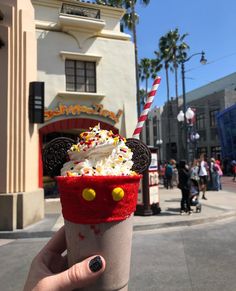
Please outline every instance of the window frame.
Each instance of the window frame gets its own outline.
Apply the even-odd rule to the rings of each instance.
[[[205,129],[205,114],[203,113],[198,113],[196,117],[196,126],[197,130],[201,130]]]
[[[209,113],[209,119],[210,127],[214,128],[217,127],[217,122],[216,117],[217,113],[221,110],[217,109],[213,109],[215,110],[211,110]]]
[[[73,59],[69,58],[65,58],[65,77],[66,81],[65,86],[66,92],[75,92],[92,93],[96,93],[97,91],[97,80],[96,65],[96,61]],[[94,84],[89,84],[87,80],[92,79],[94,82]],[[84,80],[82,83],[78,82],[78,78],[84,78]],[[88,76],[88,75],[89,70],[93,72],[92,76]],[[68,74],[67,71],[71,69],[73,72],[72,74]],[[83,74],[79,75],[78,72],[79,70],[83,70]],[[92,64],[93,66],[92,70],[87,67]],[[67,80],[70,76],[73,80],[72,82]],[[70,66],[69,66],[68,62],[70,62],[74,65]],[[92,86],[95,88],[92,90],[90,90],[90,86]],[[83,68],[82,68],[78,66],[82,64],[83,64]],[[81,86],[82,88],[84,85],[84,90],[81,90]]]

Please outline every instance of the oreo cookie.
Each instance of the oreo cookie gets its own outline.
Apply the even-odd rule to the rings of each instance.
[[[140,140],[133,138],[128,138],[126,142],[126,145],[130,148],[133,153],[132,161],[134,162],[132,169],[134,171],[140,174],[141,174],[146,170],[149,168],[151,161],[151,152],[147,145],[143,142]]]
[[[67,152],[70,148],[75,142],[74,140],[66,137],[60,137],[54,139],[48,143],[45,147],[43,151],[43,156],[44,172],[48,175],[52,177],[54,177],[60,175],[60,171],[64,164],[64,163],[68,161],[68,156]]]

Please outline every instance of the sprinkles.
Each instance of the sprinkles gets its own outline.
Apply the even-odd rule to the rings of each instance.
[[[132,158],[133,152],[125,145],[126,139],[118,134],[115,134],[111,131],[100,129],[100,125],[98,125],[93,128],[90,128],[90,131],[81,133],[77,144],[72,145],[68,152],[69,159],[71,160],[65,163],[61,171],[61,176],[74,175],[72,176],[88,175],[92,176],[97,175],[135,175],[131,169],[133,165]]]

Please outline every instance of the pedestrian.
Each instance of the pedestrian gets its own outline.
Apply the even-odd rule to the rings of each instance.
[[[215,169],[217,173],[216,180],[216,189],[217,191],[222,190],[221,177],[223,176],[223,172],[220,165],[220,161],[219,160],[215,160],[214,166],[214,170]]]
[[[185,160],[181,160],[178,165],[178,174],[179,180],[178,187],[181,191],[182,196],[180,206],[180,214],[182,215],[186,212],[190,215],[192,214],[192,210],[190,206],[190,191],[191,185],[190,176],[190,172],[187,164]]]
[[[202,191],[202,199],[207,200],[206,195],[207,184],[208,178],[208,165],[206,161],[205,162],[205,158],[204,154],[201,154],[199,164],[199,174],[198,172],[199,177],[200,187],[200,191]]]
[[[166,166],[165,173],[166,184],[166,188],[169,189],[169,188],[172,189],[173,187],[172,183],[173,169],[171,162],[171,159]]]
[[[232,166],[233,178],[232,180],[235,181],[236,177],[236,161],[234,160],[232,160],[231,165]]]
[[[172,173],[172,184],[173,188],[175,186],[177,186],[178,182],[178,170],[176,165],[176,161],[173,159],[171,160],[172,170],[173,170]]]
[[[160,183],[161,183],[165,186],[164,180],[165,172],[165,164],[160,162],[159,165],[159,179]]]
[[[218,172],[217,171],[217,167],[215,166],[216,162],[215,164],[215,159],[213,158],[211,158],[210,163],[210,167],[209,171],[210,169],[211,180],[212,184],[211,182],[211,190],[217,190],[218,187],[217,186],[219,178],[218,176],[219,176]]]
[[[190,169],[191,177],[191,179],[197,181],[199,184],[199,163],[198,159],[194,159],[194,160]]]
[[[31,291],[64,290],[79,290],[76,288],[83,288],[95,282],[105,270],[105,260],[99,255],[95,255],[89,258],[87,258],[81,262],[74,265],[68,269],[67,264],[67,256],[62,255],[66,248],[65,230],[63,226],[49,241],[34,259],[31,265],[27,280],[25,281],[24,291]]]

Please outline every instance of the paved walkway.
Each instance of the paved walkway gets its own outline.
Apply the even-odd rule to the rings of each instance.
[[[160,186],[160,201],[161,213],[157,215],[147,216],[134,216],[134,231],[153,229],[159,229],[168,227],[185,226],[210,222],[235,216],[236,218],[236,192],[231,192],[223,190],[219,191],[207,191],[206,197],[207,195],[208,200],[200,200],[202,204],[202,213],[194,213],[191,215],[185,215],[181,216],[179,213],[180,201],[181,194],[178,188],[168,190]],[[63,225],[63,219],[60,213],[61,209],[59,199],[45,199],[45,218],[41,221],[22,230],[18,230],[10,232],[0,232],[0,239],[32,238],[33,237],[48,237],[50,236]]]

